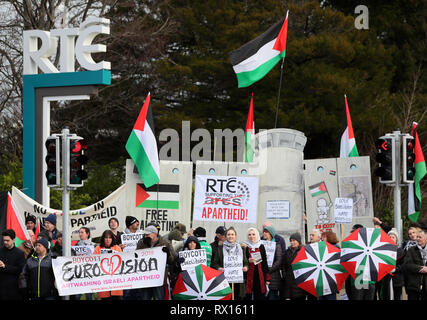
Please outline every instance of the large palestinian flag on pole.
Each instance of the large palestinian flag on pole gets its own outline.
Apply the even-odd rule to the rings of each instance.
[[[169,184],[157,184],[152,186],[148,188],[143,184],[137,184],[136,197],[136,207],[145,208],[172,209],[179,209],[179,185]]]
[[[415,140],[414,152],[415,156],[415,172],[414,183],[408,185],[408,217],[412,222],[417,222],[420,214],[421,208],[422,197],[420,185],[420,182],[426,174],[427,171],[424,157],[416,128],[418,123],[413,122],[412,135]]]
[[[8,192],[7,207],[7,217],[6,228],[14,230],[16,235],[15,240],[15,246],[17,247],[25,241],[30,239],[30,237],[25,224],[18,212],[11,195]]]
[[[237,76],[238,84],[238,88],[246,87],[263,78],[286,54],[286,46],[288,22],[288,12],[286,18],[279,21],[272,26],[264,33],[234,51],[230,52],[230,61]]]
[[[245,162],[252,162],[253,160],[253,154],[254,154],[252,146],[252,142],[254,135],[255,131],[255,127],[253,113],[253,92],[252,94],[248,116],[246,126],[245,134],[244,155]]]
[[[126,144],[126,149],[133,160],[138,170],[140,176],[146,187],[149,187],[159,182],[160,178],[160,174],[157,144],[154,134],[154,127],[152,119],[152,114],[150,104],[150,92],[146,99],[139,115],[131,133]]]
[[[340,147],[340,158],[355,157],[359,156],[357,148],[354,134],[348,104],[346,95],[344,95],[345,99],[345,104],[343,116],[343,130],[341,138]]]

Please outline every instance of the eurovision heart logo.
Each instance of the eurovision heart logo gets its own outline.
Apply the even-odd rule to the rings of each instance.
[[[101,260],[100,265],[101,268],[104,273],[109,275],[113,275],[119,268],[122,262],[122,260],[120,256],[118,255],[114,255],[109,258],[105,258]]]

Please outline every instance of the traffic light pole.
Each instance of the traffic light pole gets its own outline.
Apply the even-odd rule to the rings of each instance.
[[[400,158],[401,150],[401,131],[392,131],[395,138],[395,147],[393,151],[395,154],[395,173],[394,196],[394,226],[398,233],[400,239],[402,239],[402,230],[401,207],[401,156]]]
[[[63,223],[63,256],[71,256],[71,235],[69,221],[70,193],[70,189],[69,191],[68,185],[69,165],[70,167],[69,158],[69,130],[66,126],[62,131],[62,187],[62,201]],[[69,301],[69,296],[65,296],[64,299]]]

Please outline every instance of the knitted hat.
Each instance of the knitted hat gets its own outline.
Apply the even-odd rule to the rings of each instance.
[[[130,226],[136,222],[139,222],[138,219],[132,216],[126,216],[125,221],[126,227],[129,228],[129,226]]]
[[[292,235],[291,233],[290,240],[293,240],[291,239],[298,241],[301,245],[301,235],[298,233],[293,233]]]
[[[54,225],[55,226],[56,226],[56,222],[57,220],[56,215],[52,214],[49,214],[47,218],[44,220],[47,221]]]
[[[262,229],[268,231],[270,234],[272,238],[274,238],[276,234],[275,230],[273,226],[266,226]]]
[[[388,233],[389,237],[391,234],[395,235],[395,236],[397,240],[397,242],[399,242],[399,238],[397,230],[394,228],[392,228]]]
[[[30,221],[34,223],[34,224],[38,223],[36,221],[36,217],[32,215],[30,215],[25,218],[25,223],[29,222]]]
[[[193,236],[200,237],[206,237],[206,231],[203,227],[199,227],[195,229],[193,234],[195,235]]]
[[[50,247],[48,240],[44,238],[41,238],[35,242],[37,243],[35,244],[39,243],[43,245],[46,249],[47,250],[49,250],[49,245]]]
[[[151,226],[148,226],[144,229],[143,234],[149,234],[153,233],[158,234],[158,230],[157,229],[154,225],[149,225]]]

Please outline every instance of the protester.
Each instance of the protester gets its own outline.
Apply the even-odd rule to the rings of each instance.
[[[269,289],[267,297],[270,300],[280,300],[279,291],[282,286],[281,265],[282,267],[282,252],[280,243],[276,241],[275,235],[276,235],[275,229],[271,226],[265,226],[263,230],[263,237],[266,242],[271,242],[275,244],[274,256],[272,260],[272,264],[269,268],[268,273],[270,274],[271,278],[270,284],[268,288]],[[268,251],[267,253],[267,262],[268,260]]]
[[[290,242],[290,246],[288,247],[282,260],[282,268],[284,276],[284,286],[283,290],[285,299],[288,300],[306,300],[306,295],[305,291],[297,286],[292,268],[292,263],[302,247],[301,236],[299,233],[294,233],[289,238]]]
[[[244,241],[244,245],[245,249],[244,253],[249,263],[246,278],[246,298],[250,300],[264,300],[267,292],[267,288],[270,284],[271,278],[267,262],[267,258],[265,248],[260,239],[259,233],[257,229],[252,227],[248,229],[247,236],[247,240]]]
[[[63,255],[63,236],[61,232],[57,232],[57,239],[53,247],[51,248],[51,252],[52,258],[55,258]]]
[[[212,252],[212,248],[211,245],[206,242],[206,231],[204,228],[200,227],[199,227],[195,229],[193,233],[195,237],[197,237],[198,240],[200,244],[201,248],[205,250],[207,258],[207,266],[210,267],[211,263]]]
[[[95,247],[93,254],[98,254],[116,252],[122,252],[121,248],[116,243],[116,235],[110,230],[106,230],[101,234],[100,244]],[[114,290],[112,291],[108,291],[98,292],[98,297],[102,300],[120,300],[123,295],[123,290]]]
[[[186,241],[183,248],[183,251],[188,250],[202,249],[199,241],[197,237],[193,236],[189,236]]]
[[[384,232],[388,233],[392,228],[380,220],[379,218],[375,217],[373,219],[373,223],[375,228],[379,228],[378,227],[384,230]]]
[[[218,226],[215,232],[215,236],[214,240],[210,245],[212,249],[211,264],[215,257],[215,255],[218,249],[218,246],[224,244],[222,243],[226,240],[225,237],[225,233],[226,231],[224,227],[222,226]]]
[[[108,224],[109,227],[112,232],[113,232],[115,239],[116,244],[119,245],[122,243],[121,240],[121,235],[124,233],[118,230],[119,224],[119,222],[117,218],[113,217],[109,219]]]
[[[309,236],[310,238],[310,243],[315,243],[321,241],[321,232],[317,229],[313,229],[310,234]]]
[[[28,240],[26,240],[18,246],[18,249],[22,250],[24,252],[25,258],[26,259],[34,253],[35,241],[36,243],[35,235],[33,231],[29,229],[27,231],[30,237],[30,239]]]
[[[23,251],[15,247],[15,239],[16,235],[14,230],[10,229],[6,229],[2,234],[3,245],[0,249],[0,300],[21,300],[22,298],[19,289],[19,277],[25,264],[25,255]]]
[[[397,252],[396,263],[396,267],[394,271],[384,276],[379,283],[380,285],[379,298],[382,300],[401,300],[403,284],[404,284],[402,272],[403,259],[404,255],[403,250],[399,245],[399,236],[397,230],[393,227],[388,233],[389,237],[398,245]]]
[[[47,218],[45,219],[44,224],[45,232],[46,230],[51,240],[56,240],[57,238],[57,233],[58,231],[56,227],[57,222],[57,218],[56,215],[52,214],[49,214]]]
[[[216,252],[214,256],[214,259],[211,263],[211,267],[220,271],[224,271],[224,252],[229,255],[241,257],[243,265],[242,271],[247,272],[248,268],[248,264],[247,255],[243,254],[243,250],[241,246],[237,241],[237,234],[234,228],[230,227],[225,233],[225,241],[221,244],[218,245]],[[234,296],[236,300],[240,300],[244,298],[246,294],[245,289],[245,283],[236,283],[234,286]],[[232,288],[233,286],[231,283],[230,285]]]
[[[409,248],[405,257],[402,268],[407,280],[406,287],[406,291],[408,296],[408,300],[427,300],[427,232],[427,228],[422,228],[417,235],[417,245]]]
[[[27,230],[31,230],[35,233],[36,232],[36,228],[37,220],[35,216],[33,215],[28,215],[25,219],[26,228]]]
[[[276,242],[280,244],[282,252],[282,255],[284,255],[286,250],[286,243],[284,238],[278,234],[276,233],[274,237],[273,237]],[[263,227],[262,225],[263,230],[267,227],[273,227],[273,226],[272,222],[268,221],[266,221],[265,223],[264,221]]]
[[[55,287],[55,280],[52,265],[52,258],[49,252],[49,242],[44,238],[36,241],[35,254],[28,258],[23,270],[23,282],[22,287],[26,289],[28,297],[32,300],[54,300],[59,296]]]
[[[338,246],[339,241],[336,234],[332,231],[326,231],[321,234],[321,240],[329,243],[338,248],[339,248],[339,244]],[[322,301],[329,300],[337,300],[337,295],[338,291],[336,290],[334,291],[333,291],[329,294],[318,297],[318,300]]]
[[[168,235],[168,241],[171,243],[173,250],[176,254],[183,249],[184,244],[184,240],[182,239],[181,232],[177,229],[173,229]]]
[[[141,298],[144,300],[163,300],[165,296],[165,289],[167,284],[168,266],[172,266],[174,261],[173,250],[169,242],[161,237],[160,236],[156,227],[152,225],[145,227],[144,234],[144,238],[139,240],[137,244],[137,249],[144,249],[156,247],[162,247],[167,256],[167,267],[166,265],[164,280],[162,285],[158,287],[154,287],[144,288],[140,289]]]

